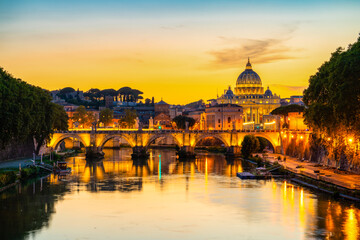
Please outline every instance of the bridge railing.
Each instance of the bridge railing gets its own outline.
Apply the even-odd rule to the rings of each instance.
[[[185,132],[184,130],[170,129],[149,130],[145,129],[138,131],[140,130],[136,130],[114,129],[98,129],[97,128],[96,133],[102,133],[109,134],[114,133],[118,134],[131,133],[155,133],[159,134],[166,133],[181,133]],[[253,130],[244,129],[240,130],[189,130],[188,133],[227,133],[234,132],[241,133],[239,132],[250,133],[261,133],[280,132],[277,130]],[[64,131],[55,131],[55,133],[75,133],[77,134],[82,133],[90,133],[94,132],[90,129],[70,129],[72,130]],[[290,132],[302,133],[311,132],[308,130],[292,130],[284,129],[281,131]]]

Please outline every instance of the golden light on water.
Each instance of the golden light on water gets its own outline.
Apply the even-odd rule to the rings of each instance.
[[[357,240],[359,236],[359,228],[358,221],[356,217],[355,210],[352,206],[351,208],[347,209],[346,212],[347,217],[344,224],[344,231],[346,238],[346,240]]]
[[[86,162],[83,157],[70,158],[66,161],[73,170],[71,175],[67,176],[65,180],[54,175],[48,177],[51,184],[67,184],[70,191],[65,193],[63,200],[57,203],[55,215],[49,227],[36,234],[40,235],[52,229],[67,229],[66,220],[69,216],[77,222],[79,227],[89,230],[88,226],[94,223],[92,216],[96,216],[102,221],[96,227],[101,227],[115,233],[121,233],[129,238],[135,234],[133,229],[138,229],[138,224],[142,225],[146,231],[156,235],[159,231],[158,224],[164,224],[173,230],[182,230],[175,233],[181,235],[182,239],[186,239],[184,232],[196,235],[196,228],[206,229],[206,233],[213,230],[215,234],[221,231],[208,226],[226,226],[226,231],[221,233],[224,240],[240,232],[255,239],[306,239],[313,237],[320,239],[359,239],[359,226],[360,212],[358,208],[349,206],[330,198],[325,200],[309,191],[286,181],[277,180],[265,181],[240,180],[232,173],[242,170],[242,162],[235,162],[229,163],[217,156],[206,154],[191,162],[181,162],[158,150],[154,152],[155,159],[149,159],[145,164],[135,164],[132,160],[119,158],[130,154],[118,154],[112,151],[106,150],[106,156],[113,156],[108,159],[96,162]],[[109,221],[113,221],[113,217],[117,218],[117,224],[113,226]],[[93,206],[100,203],[101,207],[94,210]],[[127,227],[119,230],[118,223]],[[208,218],[209,214],[217,217],[216,219]],[[161,222],[156,222],[155,215],[160,218]],[[276,230],[276,238],[271,235]],[[31,185],[31,189],[40,189]],[[71,216],[72,211],[78,215]],[[185,222],[189,227],[183,228]],[[258,231],[260,225],[262,231]]]
[[[205,182],[207,186],[208,183],[208,161],[206,157],[205,162]]]

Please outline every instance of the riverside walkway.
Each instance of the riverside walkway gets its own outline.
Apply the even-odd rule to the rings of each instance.
[[[346,188],[354,190],[360,190],[360,175],[347,172],[335,172],[334,169],[323,166],[319,166],[314,163],[304,161],[300,161],[295,158],[278,154],[267,154],[266,160],[272,163],[278,162],[277,158],[280,156],[282,160],[286,157],[286,161],[280,161],[279,162],[284,168],[292,172],[306,176],[311,178],[321,180],[327,182]]]

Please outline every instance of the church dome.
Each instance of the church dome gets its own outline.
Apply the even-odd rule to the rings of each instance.
[[[256,84],[260,85],[262,84],[261,80],[259,76],[256,72],[252,70],[252,66],[248,58],[248,63],[246,64],[246,68],[239,76],[236,83],[237,87],[238,85],[247,84]]]
[[[229,88],[226,92],[226,95],[233,95],[233,92],[230,87]]]
[[[268,86],[267,89],[268,90],[266,90],[264,95],[268,97],[272,97],[273,96],[272,92],[269,88]]]
[[[248,58],[248,62],[247,62],[245,71],[242,72],[239,76],[236,83],[235,94],[238,95],[263,95],[264,93],[261,80],[259,76],[256,72],[252,70],[252,66],[249,59]]]

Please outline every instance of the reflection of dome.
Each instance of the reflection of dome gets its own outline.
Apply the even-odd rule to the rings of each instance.
[[[252,70],[252,67],[250,61],[248,60],[245,71],[242,72],[239,76],[236,84],[237,86],[243,84],[257,84],[262,85],[261,80],[258,74]]]
[[[267,97],[272,96],[273,96],[272,92],[269,88],[268,86],[267,89],[265,92],[265,96],[269,96]]]

